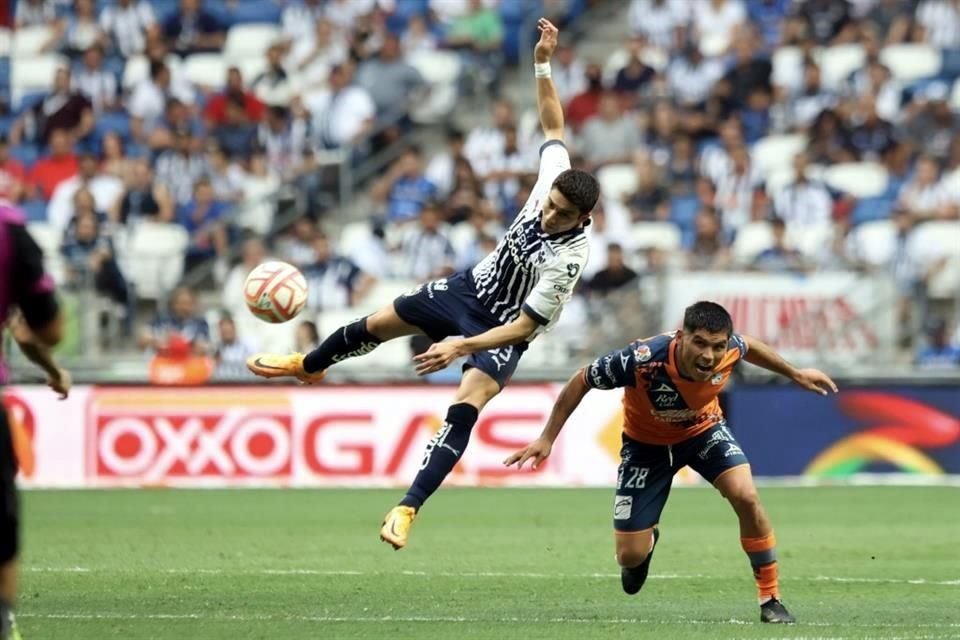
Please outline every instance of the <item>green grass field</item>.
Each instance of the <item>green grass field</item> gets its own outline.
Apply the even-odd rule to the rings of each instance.
[[[422,513],[406,551],[394,552],[376,538],[380,519],[400,491],[159,491],[35,492],[25,493],[25,546],[19,622],[26,640],[87,639],[316,639],[365,638],[413,639],[594,638],[878,638],[925,639],[960,638],[960,490],[952,488],[867,488],[769,489],[760,491],[777,527],[784,596],[801,623],[791,627],[760,626],[750,568],[740,548],[735,519],[725,503],[710,489],[675,490],[662,522],[663,534],[646,588],[636,597],[623,596],[614,562],[611,531],[612,491],[595,490],[442,490]]]

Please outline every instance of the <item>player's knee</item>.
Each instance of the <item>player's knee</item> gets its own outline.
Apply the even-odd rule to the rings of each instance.
[[[751,485],[747,487],[739,488],[729,493],[727,497],[732,506],[737,513],[754,513],[762,510],[760,499],[755,487]]]
[[[619,566],[629,568],[637,567],[644,562],[649,554],[649,548],[635,547],[618,547],[616,554],[617,562]]]

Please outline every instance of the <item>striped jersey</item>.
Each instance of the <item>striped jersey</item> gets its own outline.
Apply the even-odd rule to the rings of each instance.
[[[588,239],[582,225],[563,233],[548,235],[541,228],[542,205],[558,175],[570,167],[570,159],[566,148],[561,140],[549,140],[541,148],[540,168],[537,181],[527,201],[496,248],[470,272],[480,303],[503,323],[515,320],[522,310],[548,330],[558,319],[563,307],[570,298],[587,262],[589,252]]]

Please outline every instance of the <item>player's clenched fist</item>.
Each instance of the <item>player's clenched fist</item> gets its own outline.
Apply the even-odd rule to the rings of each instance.
[[[548,19],[542,18],[538,22],[538,29],[540,33],[540,37],[535,47],[535,62],[540,64],[549,62],[558,43],[558,30]]]
[[[509,466],[516,464],[518,469],[522,469],[528,460],[532,460],[532,469],[535,470],[548,458],[552,450],[552,443],[548,440],[544,438],[538,438],[525,447],[525,448],[514,453],[504,461],[505,466]]]

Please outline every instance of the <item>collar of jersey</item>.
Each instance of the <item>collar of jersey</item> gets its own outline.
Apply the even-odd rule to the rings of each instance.
[[[572,229],[554,234],[549,234],[543,231],[542,226],[542,217],[543,213],[542,209],[537,219],[538,236],[542,239],[553,240],[574,236],[584,231],[584,225],[582,224]]]

